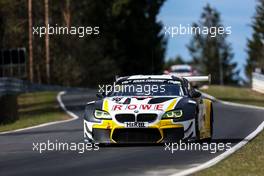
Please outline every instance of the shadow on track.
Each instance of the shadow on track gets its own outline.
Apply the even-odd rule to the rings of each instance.
[[[70,129],[66,130],[68,129],[61,130],[57,129],[59,130],[46,130],[40,131],[24,132],[14,133],[4,134],[0,136],[15,136],[26,135],[30,135],[43,134],[58,133],[73,132],[80,132],[84,131],[81,129]]]

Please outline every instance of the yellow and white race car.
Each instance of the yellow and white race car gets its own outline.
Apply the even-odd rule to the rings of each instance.
[[[112,89],[108,90],[102,94],[98,94],[99,100],[87,103],[84,116],[84,135],[85,141],[89,142],[109,144],[114,143],[155,143],[176,142],[180,140],[211,140],[213,133],[213,108],[211,100],[203,98],[200,93],[191,87],[190,82],[197,81],[209,81],[210,76],[197,76],[180,78],[170,75],[136,75],[134,76],[122,77],[117,79],[112,86]]]

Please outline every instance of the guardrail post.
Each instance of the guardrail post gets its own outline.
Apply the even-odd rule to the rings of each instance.
[[[0,124],[5,124],[13,122],[19,119],[18,112],[18,106],[17,99],[17,95],[13,94],[7,94],[9,95],[4,95],[0,96]]]
[[[11,78],[2,77],[1,79],[0,77],[0,124],[5,124],[13,122],[19,119],[18,110],[18,105],[17,98],[18,94],[24,91],[23,82],[22,80]]]

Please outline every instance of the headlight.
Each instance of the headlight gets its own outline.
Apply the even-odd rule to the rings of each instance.
[[[182,117],[183,113],[183,111],[181,110],[171,110],[173,111],[169,111],[164,114],[162,118],[178,118]]]
[[[94,115],[96,118],[101,119],[111,119],[111,117],[109,113],[105,111],[99,110],[95,110]]]

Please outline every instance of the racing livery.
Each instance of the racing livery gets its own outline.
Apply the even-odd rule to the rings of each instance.
[[[191,87],[190,82],[197,81],[207,81],[211,78],[207,76],[202,76],[178,78],[171,75],[138,75],[118,78],[114,84],[119,90],[112,90],[106,94],[98,94],[99,100],[87,103],[84,116],[84,137],[87,142],[108,143],[153,143],[176,142],[180,140],[210,140],[213,132],[213,111],[212,102],[208,99],[203,98],[200,93]],[[129,87],[129,91],[125,91],[124,87]]]

